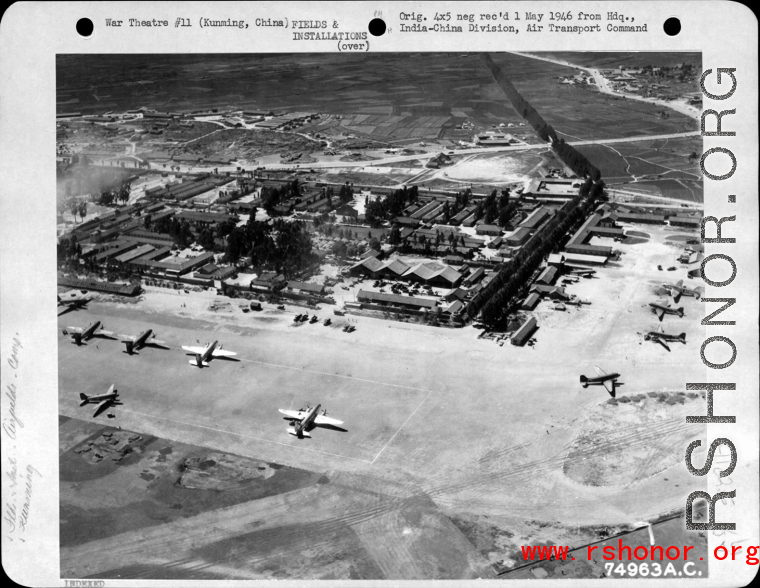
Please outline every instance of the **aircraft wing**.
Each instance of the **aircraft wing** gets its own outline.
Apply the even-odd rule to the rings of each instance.
[[[130,341],[134,343],[135,342],[137,338],[134,336],[127,335],[121,334],[117,334],[116,337],[125,342]]]
[[[166,342],[158,340],[154,338],[151,338],[144,343],[147,345],[154,345],[168,347],[166,343]]]
[[[182,345],[182,349],[186,351],[190,352],[194,354],[198,354],[202,355],[206,351],[207,347],[205,347],[183,346]]]
[[[238,353],[223,349],[219,349],[217,348],[212,352],[212,356],[215,357],[228,357],[238,355],[236,354]]]
[[[594,368],[598,375],[601,376],[607,375],[607,373],[598,366],[594,366]]]
[[[660,321],[662,321],[665,314],[665,310],[663,309],[655,309],[656,311],[656,313]]]
[[[99,329],[93,333],[93,337],[94,336],[113,337],[116,334],[112,332],[104,330],[105,329]]]
[[[301,420],[306,416],[307,412],[297,411],[291,410],[279,409],[279,413],[280,412],[291,418]]]
[[[340,425],[344,422],[336,419],[335,419],[322,415],[317,415],[314,420],[315,425]]]
[[[680,289],[683,285],[683,281],[682,279],[677,282],[676,287]]]
[[[67,327],[66,330],[69,334],[80,334],[84,332],[84,329],[77,327]]]
[[[112,399],[109,399],[102,401],[98,406],[93,416],[94,417],[96,417],[106,410],[110,407],[112,403]]]
[[[604,380],[603,384],[606,390],[614,397],[615,385],[615,384],[614,380]]]
[[[661,345],[667,350],[670,352],[671,350],[669,346],[667,345],[666,341],[659,337],[658,337],[654,339],[656,340],[655,341]]]

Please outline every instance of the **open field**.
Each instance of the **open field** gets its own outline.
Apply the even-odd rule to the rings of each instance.
[[[627,68],[637,68],[649,65],[656,67],[672,67],[679,66],[685,62],[701,65],[702,57],[701,52],[606,52],[602,51],[580,52],[543,51],[541,52],[531,52],[538,56],[552,58],[576,65],[593,68],[605,69],[623,66]]]
[[[233,129],[226,129],[203,136],[176,151],[184,155],[200,155],[227,158],[238,161],[252,161],[259,157],[287,152],[302,152],[307,154],[320,149],[319,142],[308,139],[294,133],[286,133],[263,130]]]
[[[512,82],[520,93],[565,140],[578,139],[596,139],[674,133],[697,130],[697,124],[693,119],[678,113],[671,113],[668,119],[658,118],[657,114],[663,108],[652,104],[616,97],[598,92],[593,87],[583,88],[579,86],[559,84],[558,76],[571,76],[577,73],[577,69],[519,55],[494,53],[491,57]]]
[[[580,146],[576,148],[598,167],[608,185],[645,192],[689,202],[703,202],[703,185],[699,162],[702,147],[700,138],[682,138],[677,139],[645,141],[607,145],[592,145]]]
[[[276,495],[247,495],[186,518],[162,515],[136,529],[113,523],[124,532],[63,548],[62,568],[69,577],[114,577],[118,572],[150,577],[309,578],[382,577],[386,578],[485,577],[516,564],[497,560],[495,553],[511,553],[527,542],[564,541],[576,546],[593,539],[594,531],[579,533],[576,527],[627,526],[683,508],[685,491],[694,485],[692,475],[672,458],[682,456],[687,441],[704,436],[703,428],[685,424],[681,403],[656,403],[656,418],[635,410],[622,430],[589,429],[589,416],[602,411],[630,412],[632,406],[606,406],[609,396],[601,387],[581,388],[577,377],[598,365],[622,373],[618,398],[658,392],[675,397],[688,379],[689,358],[698,353],[703,303],[690,297],[681,301],[687,316],[664,318],[663,328],[687,332],[687,345],[673,345],[671,354],[642,337],[659,323],[646,304],[662,297],[661,283],[685,278],[685,270],[657,273],[656,264],[671,265],[682,245],[666,238],[682,234],[663,227],[646,227],[647,238],[619,244],[623,260],[567,288],[593,305],[557,313],[543,301],[534,313],[539,323],[535,347],[498,346],[477,336],[475,328],[441,329],[354,316],[355,333],[342,333],[346,318],[334,317],[334,326],[294,325],[292,315],[267,304],[262,312],[243,314],[234,304],[211,311],[212,293],[172,294],[150,290],[134,303],[102,299],[58,319],[60,328],[102,319],[109,330],[130,335],[152,326],[171,349],[146,349],[130,357],[118,342],[97,338],[78,348],[59,334],[59,409],[62,415],[91,422],[92,407],[78,407],[78,392],[99,393],[115,382],[124,403],[112,421],[100,416],[101,424],[136,432],[146,441],[139,459],[62,493],[62,500],[83,509],[67,509],[67,526],[85,525],[90,509],[104,508],[106,497],[83,503],[77,497],[109,479],[144,487],[155,482],[139,474],[173,476],[172,470],[156,471],[160,450],[171,445],[174,459],[200,450],[308,472],[300,489],[286,485]],[[289,436],[277,408],[297,408],[320,402],[348,431],[316,429],[309,440]],[[180,345],[219,339],[240,361],[215,360],[202,371],[190,365]],[[604,469],[605,485],[587,484],[567,467],[578,453]],[[486,520],[498,529],[491,548],[474,545],[462,531]],[[91,428],[65,434],[67,451],[100,434]],[[632,462],[622,478],[608,458],[624,447]],[[366,551],[343,541],[349,527]],[[333,315],[329,308],[316,312],[322,318]],[[356,561],[354,571],[337,561]],[[64,422],[62,431],[78,427]],[[119,563],[111,555],[118,545]]]
[[[355,55],[312,54],[295,61],[289,55],[91,56],[59,56],[57,96],[63,111],[100,112],[144,106],[165,110],[188,110],[209,108],[276,109],[348,115],[346,119],[327,122],[325,127],[343,127],[381,140],[438,136],[446,121],[470,119],[481,126],[524,122],[511,106],[476,54],[388,54]],[[654,105],[617,98],[588,89],[559,84],[557,77],[576,74],[574,68],[511,54],[494,53],[493,58],[528,101],[566,138],[599,138],[692,131],[697,123],[685,116],[673,112],[668,120],[654,116],[661,109]]]
[[[181,110],[235,107],[249,109],[275,109],[384,116],[451,117],[452,109],[471,118],[515,123],[522,122],[509,105],[503,102],[487,71],[480,66],[477,54],[460,55],[434,53],[390,54],[303,54],[296,61],[288,54],[195,55],[59,56],[57,98],[62,111],[96,112],[145,106],[163,110]]]

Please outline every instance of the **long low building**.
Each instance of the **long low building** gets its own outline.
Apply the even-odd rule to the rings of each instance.
[[[376,304],[393,308],[416,310],[433,310],[436,306],[436,301],[434,300],[415,297],[360,290],[357,295],[357,301],[372,304]]]
[[[535,317],[530,317],[512,336],[510,340],[513,345],[522,346],[528,341],[537,329],[537,322]]]
[[[614,220],[624,222],[639,224],[666,224],[666,217],[662,215],[624,212],[616,211],[610,215]]]
[[[137,296],[142,290],[141,286],[133,284],[119,284],[106,282],[102,282],[94,280],[84,280],[68,277],[58,277],[57,282],[59,286],[78,289],[81,290],[96,291],[111,294],[115,294],[127,296]]]
[[[623,233],[622,229],[617,229],[605,227],[596,227],[602,218],[600,213],[594,213],[589,217],[572,237],[566,245],[565,250],[570,253],[590,255],[594,255],[602,257],[609,257],[612,253],[612,247],[594,245],[588,245],[587,242],[593,235],[609,237],[622,237]]]

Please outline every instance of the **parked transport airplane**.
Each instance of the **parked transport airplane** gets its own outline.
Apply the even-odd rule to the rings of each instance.
[[[665,314],[672,314],[677,315],[680,317],[684,317],[684,311],[683,307],[673,308],[670,304],[650,303],[650,307],[652,308],[654,313],[658,315],[659,320],[662,321]]]
[[[73,342],[78,345],[81,345],[83,341],[87,341],[93,337],[107,337],[112,338],[115,333],[104,330],[104,326],[100,321],[96,321],[83,329],[78,327],[68,327],[62,331],[64,335],[71,335]]]
[[[584,375],[580,375],[580,382],[585,389],[590,385],[603,385],[610,395],[614,398],[618,378],[620,377],[620,373],[614,373],[608,374],[599,367],[594,365],[595,370],[599,376],[589,378]]]
[[[119,337],[126,346],[126,352],[129,354],[137,354],[139,350],[147,346],[154,346],[167,349],[169,348],[165,342],[156,339],[152,329],[148,329],[148,330],[141,332],[138,336],[118,335]]]
[[[656,331],[649,331],[645,336],[645,340],[649,341],[653,341],[661,345],[669,351],[671,351],[669,346],[666,344],[669,342],[680,342],[686,345],[686,333],[680,333],[679,335],[669,334],[664,332],[661,325]]]
[[[209,365],[209,361],[214,358],[228,358],[237,355],[237,353],[223,349],[222,345],[218,345],[218,341],[214,341],[214,342],[203,347],[182,346],[182,349],[191,353],[195,354],[195,360],[190,360],[189,363],[198,367],[206,367]]]
[[[312,437],[308,432],[316,426],[335,426],[343,424],[343,422],[326,416],[326,409],[320,415],[319,410],[321,406],[318,404],[315,408],[307,408],[296,411],[290,410],[278,409],[281,413],[286,415],[291,421],[291,427],[287,429],[288,433],[299,438]]]
[[[683,284],[683,280],[679,280],[676,284],[664,283],[661,286],[666,289],[677,303],[682,295],[687,296],[692,296],[698,299],[700,298],[701,292],[699,288],[692,289],[684,286]]]
[[[71,310],[81,308],[91,301],[91,296],[83,291],[77,290],[70,290],[72,291],[57,295],[57,303],[60,308],[59,309],[58,315],[60,315]]]
[[[93,416],[96,417],[112,406],[120,405],[124,404],[118,399],[118,391],[114,390],[114,385],[112,384],[107,393],[93,396],[88,396],[84,393],[80,393],[80,398],[82,401],[80,407],[89,404],[99,404]],[[108,414],[108,418],[114,418],[114,414]]]

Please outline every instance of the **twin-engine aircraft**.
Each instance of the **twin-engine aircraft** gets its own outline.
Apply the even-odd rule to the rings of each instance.
[[[83,341],[86,341],[94,337],[106,337],[113,338],[114,333],[109,331],[104,330],[104,326],[100,321],[96,321],[84,329],[77,327],[68,327],[61,332],[65,335],[71,335],[73,344],[81,345]]]
[[[654,313],[658,315],[658,318],[661,322],[665,314],[672,314],[677,315],[680,317],[684,317],[684,311],[683,307],[675,308],[672,307],[668,304],[666,305],[658,303],[649,303],[650,307],[652,308]]]
[[[189,363],[198,367],[209,367],[209,361],[213,358],[229,358],[238,354],[237,353],[222,349],[222,345],[218,345],[218,341],[214,341],[214,342],[203,347],[182,346],[182,349],[191,353],[195,354],[195,360],[190,360]]]
[[[596,270],[592,269],[573,269],[569,270],[572,275],[580,276],[586,278],[592,278],[596,274]]]
[[[673,298],[676,303],[680,300],[681,296],[691,296],[700,299],[701,292],[699,288],[692,289],[683,285],[683,280],[679,280],[676,284],[664,283],[661,286],[666,289]]]
[[[650,331],[645,336],[645,340],[656,342],[663,346],[666,350],[671,351],[670,347],[666,344],[669,342],[680,342],[686,345],[686,333],[680,333],[679,335],[669,334],[664,332],[661,325],[659,326],[657,331]]]
[[[58,316],[72,310],[81,308],[88,304],[92,299],[90,295],[82,291],[72,290],[71,291],[57,295],[57,303],[59,307]]]
[[[118,391],[114,390],[114,385],[112,384],[107,393],[94,396],[88,396],[84,393],[80,393],[80,398],[82,401],[80,407],[89,404],[99,404],[93,416],[96,417],[109,408],[113,406],[124,404],[118,399]],[[107,416],[114,419],[114,415],[109,413]]]
[[[590,385],[603,385],[610,395],[615,399],[615,392],[618,378],[621,377],[619,373],[606,374],[599,366],[594,366],[595,371],[597,372],[598,376],[589,378],[584,375],[580,375],[580,382],[585,389]]]
[[[301,409],[297,411],[280,409],[278,410],[291,420],[291,427],[287,429],[288,433],[299,438],[310,437],[309,431],[316,426],[323,426],[334,427],[343,424],[343,422],[326,416],[326,409],[320,415],[319,410],[321,406],[318,404],[315,408],[311,408]]]
[[[169,348],[165,342],[156,339],[152,329],[141,332],[138,336],[120,335],[118,336],[126,346],[126,352],[129,354],[138,354],[139,350],[147,346],[153,346],[168,349]]]

